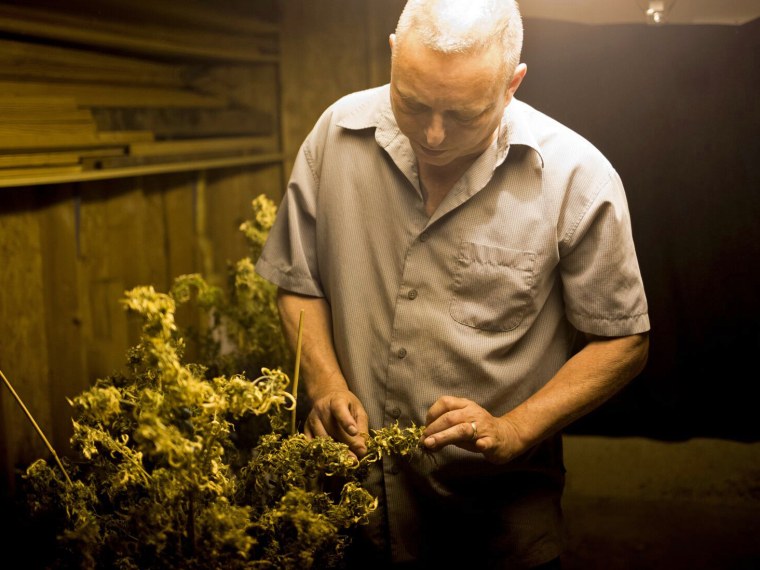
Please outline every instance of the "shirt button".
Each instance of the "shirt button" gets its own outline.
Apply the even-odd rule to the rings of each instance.
[[[422,232],[424,233],[420,234],[419,238],[421,242],[424,242],[428,240],[430,236],[429,235],[427,232]]]
[[[397,353],[398,358],[401,359],[405,358],[407,355],[407,350],[404,348],[400,348]]]
[[[394,407],[391,411],[391,415],[394,419],[398,419],[400,416],[401,415],[401,411],[398,407]]]
[[[398,466],[397,464],[393,464],[390,469],[390,473],[393,475],[397,475],[399,472],[400,471]]]
[[[414,289],[413,289],[409,291],[407,295],[410,300],[414,300],[417,296],[418,295],[418,291]]]

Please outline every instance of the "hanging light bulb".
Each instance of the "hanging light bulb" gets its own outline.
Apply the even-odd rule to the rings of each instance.
[[[648,8],[646,11],[647,20],[649,24],[659,25],[664,23],[665,19],[665,1],[650,0]]]

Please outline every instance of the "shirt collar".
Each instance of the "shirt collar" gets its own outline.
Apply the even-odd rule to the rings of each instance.
[[[529,107],[520,100],[513,98],[510,102],[506,109],[501,122],[498,142],[497,161],[497,166],[501,164],[505,159],[510,146],[515,145],[527,146],[533,149],[541,160],[542,168],[544,164],[541,148],[531,128],[528,116],[527,115]]]
[[[395,126],[395,120],[391,109],[389,83],[376,89],[377,96],[372,96],[364,97],[361,103],[359,104],[347,114],[339,119],[337,123],[339,127],[356,130],[379,127],[384,118],[390,118]]]

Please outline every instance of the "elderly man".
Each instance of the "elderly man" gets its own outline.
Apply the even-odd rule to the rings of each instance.
[[[433,453],[410,462],[384,460],[367,483],[380,500],[381,509],[355,542],[357,567],[530,568],[557,564],[562,549],[561,496],[564,480],[560,432],[565,426],[601,404],[640,372],[647,358],[649,321],[623,186],[613,167],[588,141],[514,97],[527,72],[521,62],[522,22],[514,0],[409,0],[390,40],[392,61],[391,84],[344,97],[324,112],[302,146],[276,220],[256,269],[280,288],[280,309],[286,333],[294,343],[301,309],[305,311],[301,368],[311,407],[304,430],[309,437],[331,436],[362,456],[368,430],[396,422],[426,426],[423,445]],[[585,341],[578,351],[577,335]]]

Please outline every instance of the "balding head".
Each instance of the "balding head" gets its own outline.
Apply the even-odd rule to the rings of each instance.
[[[395,34],[395,46],[401,48],[407,35],[414,34],[424,46],[441,53],[476,53],[499,45],[503,58],[504,78],[510,78],[519,64],[523,39],[523,28],[518,6],[514,0],[408,0],[399,20]]]

